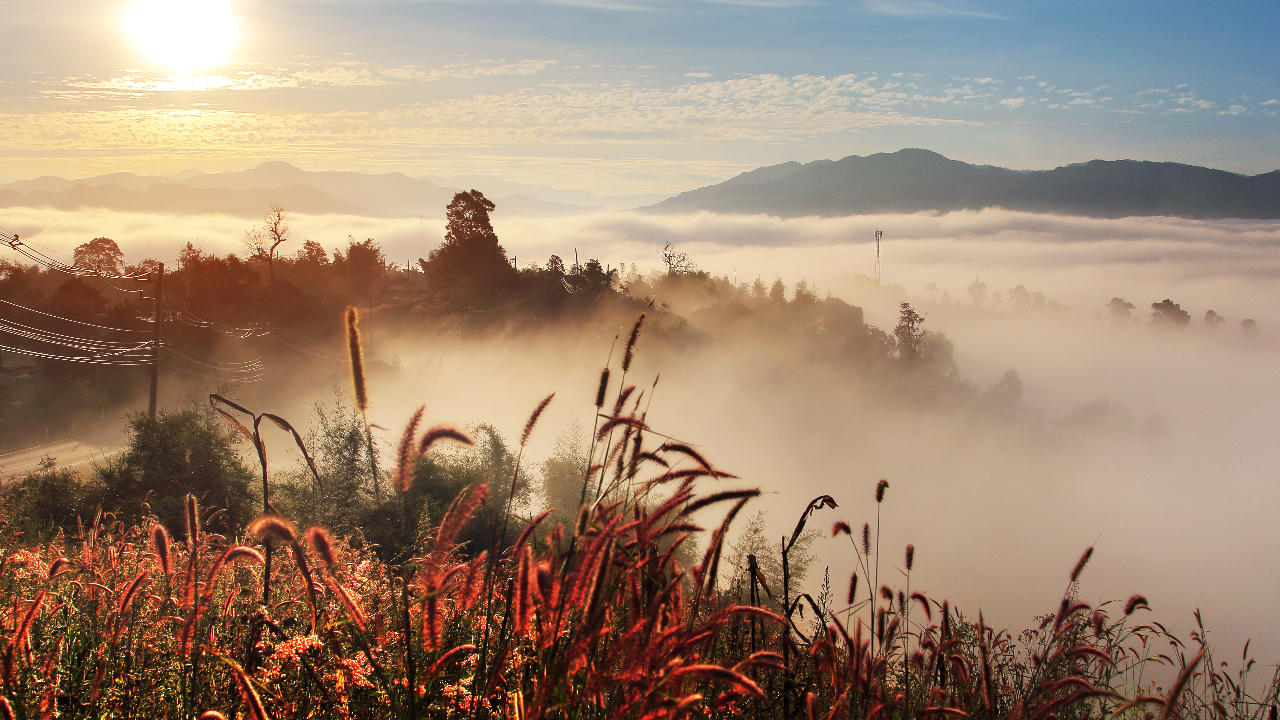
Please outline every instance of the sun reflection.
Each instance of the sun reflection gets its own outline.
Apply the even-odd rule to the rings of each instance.
[[[172,72],[187,72],[228,60],[236,38],[236,24],[228,0],[137,0],[125,12],[124,25],[137,47],[145,56]]]

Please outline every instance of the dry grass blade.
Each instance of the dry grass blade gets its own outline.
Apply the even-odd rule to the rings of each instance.
[[[363,362],[363,354],[360,336],[358,327],[359,313],[355,307],[347,307],[345,317],[346,336],[348,348],[348,356],[354,392],[356,407],[362,412],[367,409],[368,401]]]
[[[426,671],[423,678],[425,680],[434,677],[444,666],[453,661],[469,655],[475,654],[477,650],[476,646],[471,644],[463,644],[452,648],[440,656]]]
[[[761,492],[759,489],[727,491],[712,494],[692,502],[685,506],[677,517],[682,517],[690,515],[701,509],[720,502],[738,499],[748,499],[760,496]]]
[[[250,679],[238,663],[228,658],[223,659],[230,666],[231,672],[237,688],[246,706],[245,720],[272,720]]]
[[[689,665],[676,669],[667,677],[671,680],[679,680],[689,677],[711,680],[716,680],[733,685],[747,694],[757,699],[763,699],[765,696],[759,685],[746,676],[731,669],[715,665]]]
[[[551,393],[540,402],[531,415],[525,425],[521,436],[520,445],[522,448],[526,445],[531,433],[540,417],[555,396],[555,393]]]
[[[1165,696],[1163,709],[1158,720],[1171,720],[1179,716],[1178,712],[1179,700],[1195,669],[1205,655],[1205,648],[1201,647],[1198,653],[1183,668]]]
[[[410,487],[413,464],[420,453],[415,446],[417,430],[425,410],[425,405],[419,407],[405,427],[397,452],[397,463],[395,479],[395,487],[401,494],[409,491]]]
[[[263,413],[261,417],[269,419],[276,425],[283,430],[290,432],[297,446],[301,452],[318,486],[322,487],[322,483],[316,466],[307,449],[301,436],[291,424],[282,418],[271,413]]]
[[[211,406],[215,410],[229,421],[252,443],[256,444],[256,440],[254,435],[248,428],[232,415],[222,408],[218,406],[219,403],[224,404],[245,414],[254,417],[253,413],[239,405],[217,394],[210,394],[209,398]]]

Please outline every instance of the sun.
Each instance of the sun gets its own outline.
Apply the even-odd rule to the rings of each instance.
[[[125,11],[124,24],[138,49],[148,58],[171,72],[188,72],[229,60],[236,37],[236,23],[227,0],[137,0]]]

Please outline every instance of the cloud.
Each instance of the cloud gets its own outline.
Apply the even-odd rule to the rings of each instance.
[[[226,91],[250,91],[313,87],[354,88],[513,75],[520,76],[534,75],[555,64],[555,60],[530,60],[512,62],[501,61],[475,64],[452,64],[429,69],[406,66],[395,68],[379,68],[362,63],[349,61],[318,69],[309,68],[268,72],[246,70],[229,75],[145,77],[130,74],[107,79],[75,78],[52,82],[41,93],[48,96],[72,99],[91,97],[110,98],[114,97],[141,98],[153,93]]]
[[[992,13],[975,10],[952,3],[933,0],[863,0],[863,7],[873,13],[905,17],[963,16],[993,19],[1007,19],[1002,16]]]

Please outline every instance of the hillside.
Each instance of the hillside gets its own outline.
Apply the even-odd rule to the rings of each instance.
[[[847,157],[838,161],[821,160],[806,164],[791,162],[750,171],[719,184],[689,191],[646,208],[642,212],[669,214],[702,210],[733,214],[767,214],[783,217],[848,215],[887,212],[948,211],[994,207],[1025,211],[1098,217],[1167,216],[1201,219],[1225,218],[1280,219],[1280,170],[1250,177],[1219,170],[1168,162],[1094,160],[1043,171],[1019,171],[952,160],[928,150],[906,149],[897,152]]]

